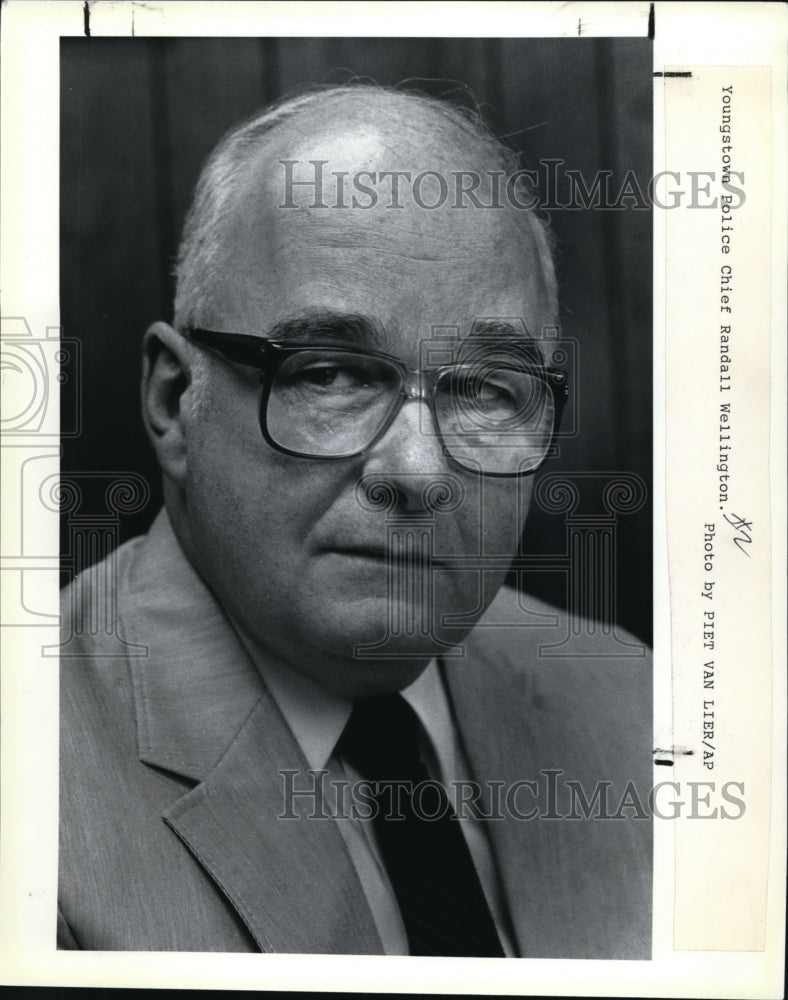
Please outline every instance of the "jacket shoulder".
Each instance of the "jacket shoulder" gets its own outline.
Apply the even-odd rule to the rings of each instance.
[[[123,655],[124,649],[121,620],[128,590],[128,579],[130,571],[145,537],[140,536],[121,545],[102,560],[82,570],[60,593],[61,658]]]
[[[569,612],[507,587],[502,589],[466,641],[470,661],[483,663],[489,699],[517,697],[557,725],[573,728],[578,737],[584,732],[598,739],[601,732],[609,742],[618,743],[622,752],[651,739],[652,715],[652,660],[650,647],[629,632],[615,628],[606,628],[591,620],[573,617]]]

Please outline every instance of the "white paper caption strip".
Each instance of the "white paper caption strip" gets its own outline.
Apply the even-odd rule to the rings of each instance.
[[[670,778],[681,785],[682,813],[675,821],[675,950],[758,951],[764,949],[770,825],[772,683],[769,478],[771,191],[771,72],[761,67],[675,67],[693,75],[665,78],[666,166],[693,180],[686,188],[690,202],[667,212],[667,492],[672,634],[674,765]]]

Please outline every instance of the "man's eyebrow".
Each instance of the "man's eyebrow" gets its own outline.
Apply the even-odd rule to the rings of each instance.
[[[469,331],[469,336],[517,338],[527,340],[533,340],[523,322],[496,318],[479,318],[473,322]]]
[[[383,348],[386,344],[387,338],[379,322],[373,318],[351,313],[346,313],[329,310],[315,310],[300,313],[277,322],[266,335],[269,340],[290,342],[339,343],[368,348]]]
[[[530,357],[535,363],[544,364],[542,347],[529,331],[521,319],[494,318],[477,318],[472,324],[465,341],[471,349],[478,349],[483,346],[483,341],[489,341],[491,351],[495,351],[496,347],[502,347],[504,343],[511,343],[512,348],[516,350],[521,357]]]

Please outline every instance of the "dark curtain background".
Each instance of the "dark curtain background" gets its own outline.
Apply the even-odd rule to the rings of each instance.
[[[173,289],[170,273],[182,223],[203,158],[228,128],[266,103],[309,83],[344,83],[355,76],[461,99],[469,87],[490,126],[523,154],[527,166],[536,168],[542,159],[561,160],[591,183],[598,170],[612,173],[611,190],[616,193],[631,169],[645,194],[651,171],[652,132],[651,45],[646,39],[434,39],[392,38],[134,39],[90,38],[61,40],[61,313],[64,336],[81,341],[82,372],[63,387],[62,406],[69,414],[81,407],[82,433],[63,442],[62,472],[138,472],[150,483],[151,497],[145,508],[121,519],[121,541],[145,530],[161,504],[158,472],[138,417],[140,337],[149,321],[170,318]],[[651,483],[652,270],[650,210],[635,207],[636,197],[617,210],[553,210],[548,213],[558,242],[563,337],[578,340],[579,387],[569,415],[579,434],[561,442],[559,457],[545,471],[630,472]],[[648,642],[651,636],[651,493],[643,509],[617,520],[617,621]],[[565,550],[565,516],[533,509],[526,534],[529,553],[560,553]],[[526,588],[556,603],[566,604],[567,578],[562,572],[530,573]],[[86,503],[101,507],[101,496],[84,487]],[[598,499],[589,498],[589,512],[603,511]]]

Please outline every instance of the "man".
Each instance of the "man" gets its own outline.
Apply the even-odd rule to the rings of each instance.
[[[518,546],[536,470],[548,456],[567,389],[565,375],[544,368],[538,334],[557,321],[555,281],[546,229],[534,213],[509,204],[485,211],[455,189],[446,197],[446,177],[511,178],[517,164],[479,123],[436,101],[372,87],[323,90],[283,103],[225,137],[203,170],[180,250],[174,323],[154,323],[144,343],[143,414],[163,474],[165,509],[147,535],[117,552],[117,636],[132,644],[127,658],[84,629],[101,571],[83,575],[64,595],[65,629],[80,655],[62,661],[62,763],[59,945],[71,948],[636,958],[650,954],[650,824],[636,796],[650,775],[649,680],[641,661],[604,659],[590,631],[582,655],[545,659],[539,649],[556,638],[555,613],[501,587]]]

